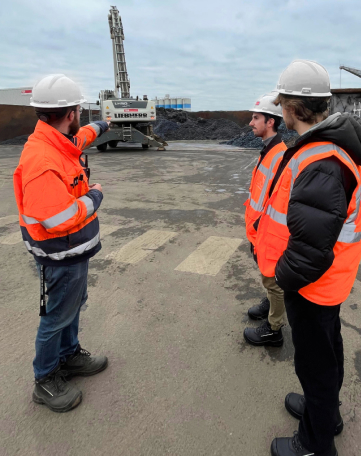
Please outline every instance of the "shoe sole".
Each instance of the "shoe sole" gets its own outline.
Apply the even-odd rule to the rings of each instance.
[[[287,399],[289,395],[287,395],[285,399],[285,407],[288,412],[295,418],[299,420],[301,420],[302,416],[294,411],[289,404],[288,405]],[[342,419],[341,422],[336,426],[334,435],[336,436],[340,434],[343,430],[344,424]]]
[[[32,398],[34,403],[42,405],[44,405],[50,409],[51,411],[59,413],[64,413],[69,411],[77,407],[82,401],[82,394],[80,391],[80,393],[72,403],[71,403],[67,406],[61,409],[55,408],[48,404],[34,393],[33,394]]]
[[[86,377],[95,375],[101,372],[107,368],[108,366],[108,359],[105,364],[95,371],[89,372],[77,372],[65,371],[64,369],[65,375],[65,376],[67,379],[72,378],[76,376]]]
[[[255,346],[268,346],[281,347],[283,344],[283,338],[279,341],[267,341],[259,343],[253,341],[248,338],[244,332],[244,337],[246,341],[247,342],[252,345]]]

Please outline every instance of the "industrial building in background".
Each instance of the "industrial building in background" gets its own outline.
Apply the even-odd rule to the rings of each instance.
[[[0,105],[25,106],[30,106],[30,98],[32,95],[32,87],[21,87],[19,88],[14,88],[0,89]],[[99,111],[99,106],[95,103],[89,103],[87,102],[80,105],[84,108],[82,109],[88,110]]]
[[[187,111],[191,112],[191,100],[190,98],[178,97],[173,97],[171,98],[169,94],[166,94],[164,98],[161,98],[155,97],[155,102],[156,108],[174,109]]]
[[[340,89],[331,89],[332,96],[330,105],[330,109],[331,113],[340,112],[349,112],[361,118],[361,88],[341,88],[341,71],[343,70],[348,72],[360,78],[361,78],[361,70],[341,65],[339,68],[340,70]]]

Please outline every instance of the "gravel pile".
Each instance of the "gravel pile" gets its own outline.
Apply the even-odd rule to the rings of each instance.
[[[180,111],[172,109],[157,108],[157,119],[154,128],[154,132],[165,140],[217,140],[221,139],[228,140],[240,135],[242,128],[234,122],[226,119],[214,119],[194,118],[190,117],[186,111]]]
[[[24,135],[20,136],[17,136],[17,137],[0,142],[0,145],[23,145],[27,142],[29,135]]]
[[[236,137],[228,141],[223,142],[220,144],[225,144],[243,148],[249,148],[262,149],[263,145],[261,138],[255,137],[250,126],[245,126],[242,130],[240,134]],[[296,140],[299,136],[296,131],[288,130],[283,121],[277,131],[282,135],[282,138],[286,145],[289,147],[293,146]]]

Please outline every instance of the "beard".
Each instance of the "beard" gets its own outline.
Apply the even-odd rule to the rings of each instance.
[[[77,117],[78,116],[75,116],[73,121],[72,122],[69,126],[69,135],[74,136],[77,134],[80,128],[80,122]]]

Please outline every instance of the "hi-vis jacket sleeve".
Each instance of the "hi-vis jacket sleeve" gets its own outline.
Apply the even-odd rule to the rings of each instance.
[[[76,136],[73,137],[74,143],[78,149],[83,150],[90,146],[93,141],[99,136],[105,132],[108,128],[107,122],[101,121],[97,121],[80,128],[80,129]]]
[[[91,190],[85,195],[77,199],[69,193],[63,181],[59,178],[55,172],[50,170],[29,182],[24,189],[23,206],[23,213],[26,218],[34,219],[38,222],[50,233],[60,233],[69,231],[94,214],[100,204],[102,197],[102,193],[97,190]]]

